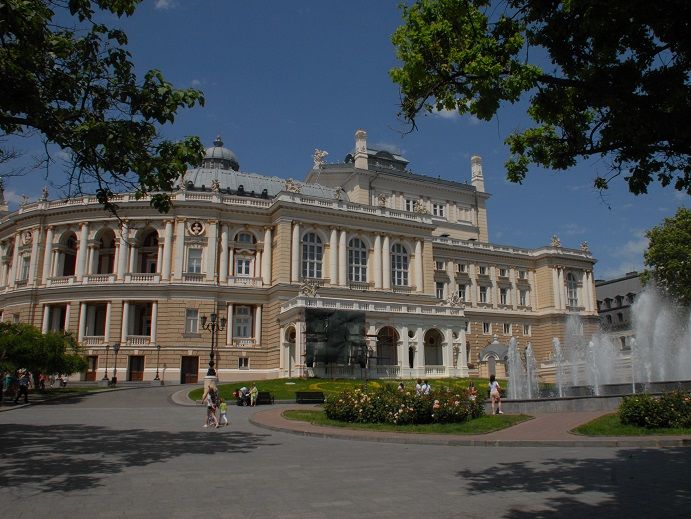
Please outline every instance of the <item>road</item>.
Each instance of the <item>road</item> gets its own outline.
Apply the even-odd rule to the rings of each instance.
[[[175,405],[170,397],[180,386],[114,391],[0,412],[0,509],[6,517],[117,518],[302,518],[541,518],[684,517],[691,511],[691,448],[632,449],[599,447],[460,447],[401,444],[305,437],[262,429],[248,423],[252,408],[230,408],[231,428],[203,429],[204,407]]]

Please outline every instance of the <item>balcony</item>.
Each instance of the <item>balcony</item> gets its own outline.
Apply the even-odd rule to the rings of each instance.
[[[148,335],[127,335],[126,341],[126,345],[130,347],[149,346],[151,343],[151,337]]]
[[[47,282],[47,286],[65,286],[74,284],[75,276],[57,276],[48,278]]]
[[[255,338],[233,338],[232,341],[232,346],[240,348],[252,348],[257,346]]]
[[[88,275],[84,277],[84,284],[109,284],[115,281],[115,273],[109,273],[107,274],[94,274]]]
[[[202,283],[206,281],[206,274],[198,273],[183,273],[183,282],[194,283]]]
[[[369,290],[373,287],[373,283],[365,282],[350,281],[347,286],[352,290],[368,291]]]
[[[131,274],[126,274],[125,281],[129,283],[160,283],[160,274],[156,273],[129,273]]]
[[[414,288],[415,287],[399,285],[395,285],[391,287],[394,293],[405,294],[409,294],[413,292]]]
[[[247,287],[263,287],[263,282],[261,277],[255,277],[233,276],[228,276],[228,286]]]
[[[97,336],[84,336],[82,340],[82,346],[103,346],[105,343],[105,336],[101,335]]]

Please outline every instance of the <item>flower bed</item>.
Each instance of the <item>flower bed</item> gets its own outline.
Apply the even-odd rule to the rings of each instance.
[[[624,397],[619,410],[620,423],[640,426],[647,428],[686,428],[691,427],[691,397],[688,392],[674,391],[658,397],[647,395],[633,395]]]
[[[430,395],[419,395],[411,391],[399,391],[392,384],[366,392],[361,389],[347,390],[335,396],[327,397],[324,407],[327,418],[354,423],[386,423],[400,425],[408,424],[457,423],[476,418],[484,414],[482,401],[469,399],[468,390],[458,389],[452,390],[446,389],[436,390]]]

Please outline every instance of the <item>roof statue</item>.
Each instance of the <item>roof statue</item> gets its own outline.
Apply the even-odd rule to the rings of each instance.
[[[561,247],[561,243],[559,237],[555,234],[553,234],[551,240],[551,247]]]

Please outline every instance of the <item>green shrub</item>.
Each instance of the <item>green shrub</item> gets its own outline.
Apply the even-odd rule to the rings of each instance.
[[[674,391],[658,397],[647,395],[635,395],[624,397],[619,410],[620,423],[650,428],[664,428],[691,427],[691,397],[688,392]]]
[[[455,423],[462,422],[481,416],[484,412],[483,402],[470,400],[468,391],[460,389],[443,389],[434,391],[432,395],[419,395],[412,391],[399,391],[392,385],[385,386],[365,392],[361,389],[347,390],[335,396],[327,397],[324,407],[326,416],[331,419],[347,422],[364,423],[385,423],[401,425],[439,423]]]

